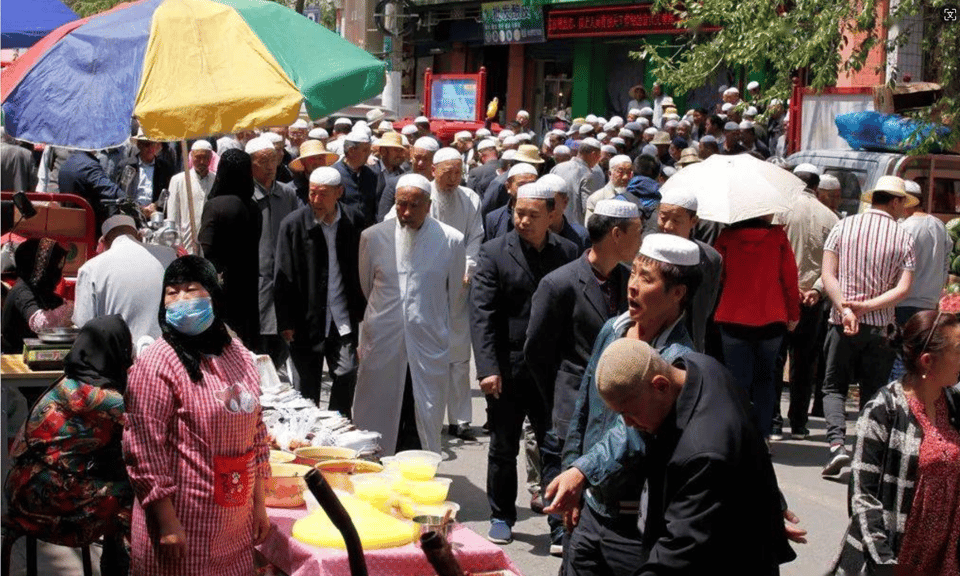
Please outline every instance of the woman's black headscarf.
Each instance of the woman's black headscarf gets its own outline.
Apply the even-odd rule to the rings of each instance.
[[[224,152],[219,160],[215,178],[208,199],[223,196],[236,196],[245,201],[252,200],[254,192],[254,180],[252,174],[252,161],[250,155],[240,149],[231,149]]]
[[[213,324],[206,330],[198,335],[192,336],[180,333],[166,322],[166,309],[161,296],[161,304],[158,316],[163,337],[172,347],[183,364],[193,382],[201,381],[200,363],[203,354],[219,355],[231,340],[223,320],[223,294],[215,268],[209,261],[198,256],[188,255],[179,258],[169,265],[165,273],[162,291],[163,295],[168,286],[198,281],[210,295],[214,314]]]
[[[94,386],[115,389],[123,394],[127,383],[127,373],[133,362],[132,353],[132,338],[130,330],[120,315],[109,315],[92,319],[83,326],[64,362],[64,373],[69,378]]]
[[[18,277],[30,287],[40,307],[45,310],[50,310],[58,307],[63,303],[63,299],[54,292],[62,277],[62,268],[68,252],[54,240],[49,238],[36,239],[32,238],[21,243],[15,250],[15,263]]]

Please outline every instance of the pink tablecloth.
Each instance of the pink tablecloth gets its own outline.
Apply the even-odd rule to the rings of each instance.
[[[291,536],[293,523],[307,514],[305,507],[291,509],[267,508],[268,514],[274,526],[266,540],[258,549],[267,560],[290,576],[346,576],[350,574],[347,554],[344,550],[317,547],[300,542]],[[451,542],[461,546],[455,547],[454,554],[463,569],[468,572],[481,572],[508,569],[519,575],[519,571],[500,548],[464,526],[457,524],[450,535]],[[422,551],[412,543],[403,547],[365,551],[365,559],[370,576],[433,576],[435,573]]]

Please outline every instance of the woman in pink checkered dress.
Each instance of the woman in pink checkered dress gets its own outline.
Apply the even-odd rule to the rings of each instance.
[[[261,416],[259,380],[250,352],[236,339],[230,337],[220,317],[221,291],[213,265],[197,256],[184,256],[171,264],[164,275],[164,302],[159,314],[163,337],[152,345],[136,360],[126,393],[127,421],[123,436],[124,457],[137,498],[133,509],[131,573],[139,576],[248,575],[254,571],[253,546],[263,541],[270,528],[263,499],[263,480],[269,473],[266,431]]]

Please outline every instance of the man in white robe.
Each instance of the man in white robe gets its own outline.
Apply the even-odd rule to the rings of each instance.
[[[396,217],[370,227],[361,234],[359,253],[360,284],[367,302],[359,343],[360,362],[353,408],[353,419],[358,428],[379,431],[384,454],[393,454],[397,448],[400,428],[411,423],[402,420],[405,387],[408,377],[412,391],[414,419],[420,446],[426,450],[440,452],[440,435],[450,382],[452,318],[464,305],[465,292],[463,288],[466,257],[463,234],[429,216],[431,208],[431,185],[424,176],[409,173],[398,180],[395,205]],[[400,449],[411,447],[401,443]]]
[[[212,188],[216,173],[209,171],[212,158],[212,147],[208,141],[200,139],[191,146],[190,157],[193,166],[189,170],[191,177],[191,192],[193,203],[192,223],[187,194],[185,172],[180,172],[172,177],[169,184],[169,193],[165,213],[165,219],[173,220],[180,234],[181,244],[185,250],[191,254],[200,254],[197,238],[200,228],[200,221],[205,201]]]

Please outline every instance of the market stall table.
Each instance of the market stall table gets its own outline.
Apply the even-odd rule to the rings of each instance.
[[[274,528],[259,549],[265,559],[290,576],[342,576],[350,573],[346,550],[315,547],[298,541],[291,536],[293,524],[299,519],[307,515],[306,506],[295,508],[266,508]],[[519,575],[519,571],[501,549],[463,525],[456,525],[448,537],[454,547],[454,555],[465,572],[482,572],[500,570],[509,570]],[[421,550],[412,543],[402,547],[363,551],[370,576],[433,576],[435,572]]]

